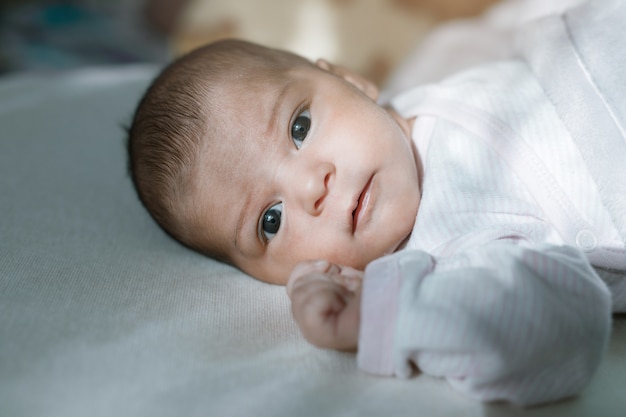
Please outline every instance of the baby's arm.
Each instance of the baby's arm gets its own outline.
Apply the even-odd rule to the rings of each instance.
[[[424,373],[446,378],[453,387],[479,400],[507,400],[517,404],[527,405],[557,400],[577,393],[588,383],[599,364],[610,333],[611,323],[611,298],[606,286],[594,272],[583,253],[572,248],[547,245],[530,248],[499,241],[445,258],[435,258],[425,252],[405,251],[375,261],[367,267],[363,284],[358,360],[359,367],[369,372],[386,375],[409,376],[415,366]]]
[[[291,274],[287,287],[287,291],[292,303],[292,312],[294,318],[305,338],[311,343],[319,347],[343,350],[355,350],[357,346],[359,330],[360,289],[363,273],[351,268],[338,266],[325,261],[313,261],[299,264]]]

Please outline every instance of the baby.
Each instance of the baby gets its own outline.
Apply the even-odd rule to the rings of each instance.
[[[532,22],[520,30],[518,58],[472,69],[437,84],[417,87],[395,97],[387,107],[377,104],[377,87],[355,73],[322,60],[313,63],[290,53],[236,40],[221,41],[196,50],[168,66],[153,83],[138,106],[130,131],[129,149],[131,172],[139,197],[158,224],[174,238],[193,249],[233,265],[262,281],[287,285],[294,317],[307,340],[320,347],[357,351],[357,363],[367,372],[408,377],[416,370],[444,378],[455,388],[479,400],[506,400],[522,406],[555,400],[579,393],[597,369],[610,334],[612,312],[626,311],[626,178],[625,95],[609,85],[618,85],[626,7],[616,0],[588,4]]]
[[[285,284],[296,263],[308,259],[324,259],[362,269],[372,260],[396,250],[411,232],[419,202],[417,161],[410,139],[410,122],[376,105],[376,87],[356,75],[322,61],[314,64],[294,55],[238,41],[224,41],[202,48],[176,62],[158,78],[140,105],[132,128],[130,148],[134,179],[142,200],[159,224],[178,240],[195,249],[231,263],[263,281]],[[381,209],[371,213],[375,204]]]

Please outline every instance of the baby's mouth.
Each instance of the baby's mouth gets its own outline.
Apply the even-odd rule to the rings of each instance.
[[[356,206],[352,212],[352,232],[354,233],[362,219],[365,212],[367,210],[370,197],[370,193],[369,193],[372,181],[373,176],[369,178],[369,179],[358,197],[357,201]]]

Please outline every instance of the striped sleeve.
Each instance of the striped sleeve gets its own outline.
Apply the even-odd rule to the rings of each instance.
[[[552,401],[574,395],[584,388],[598,367],[610,335],[611,317],[611,296],[605,284],[596,274],[582,253],[573,248],[544,245],[532,249],[497,240],[485,246],[438,260],[421,251],[404,251],[379,259],[367,268],[364,282],[358,360],[359,367],[370,373],[408,377],[415,366],[423,373],[445,378],[453,387],[474,398],[485,401],[504,400],[520,405],[530,405]]]

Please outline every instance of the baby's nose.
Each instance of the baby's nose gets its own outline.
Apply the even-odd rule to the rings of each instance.
[[[334,168],[332,164],[326,163],[311,164],[309,167],[302,170],[300,181],[296,181],[294,185],[296,194],[306,212],[312,215],[319,215],[323,209],[325,200],[328,195],[334,176]]]

